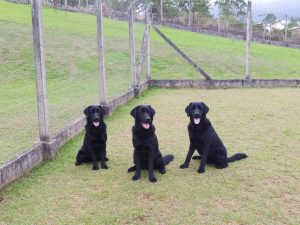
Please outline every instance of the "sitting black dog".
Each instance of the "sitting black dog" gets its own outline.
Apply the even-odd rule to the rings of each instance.
[[[238,153],[229,158],[227,156],[227,152],[226,148],[217,134],[212,125],[210,121],[205,117],[209,110],[208,106],[202,102],[193,102],[186,107],[185,111],[190,118],[190,122],[188,128],[190,143],[189,150],[184,163],[179,167],[183,169],[188,167],[192,156],[196,149],[200,155],[192,158],[197,159],[201,159],[200,166],[198,170],[199,173],[205,173],[205,163],[214,164],[216,168],[221,169],[226,168],[229,162],[233,162],[247,157],[247,155],[243,153]]]
[[[152,123],[155,112],[153,108],[149,105],[140,105],[132,109],[131,114],[135,119],[135,124],[132,128],[132,132],[133,136],[132,139],[134,148],[134,152],[133,156],[134,160],[134,166],[128,169],[128,172],[132,172],[135,171],[135,175],[131,178],[134,180],[138,180],[140,177],[141,169],[145,169],[148,170],[148,178],[150,182],[155,182],[158,180],[154,177],[153,170],[159,170],[160,174],[165,174],[165,167],[168,163],[174,159],[173,155],[167,155],[163,157],[159,149],[157,136],[155,134],[155,128]]]
[[[80,163],[90,162],[94,163],[93,164],[92,170],[97,170],[99,169],[98,165],[98,161],[101,161],[101,169],[108,169],[105,161],[108,161],[108,158],[106,158],[106,144],[107,138],[106,125],[103,120],[103,107],[99,106],[92,105],[87,107],[84,111],[87,119],[87,123],[85,127],[86,132],[84,138],[83,145],[77,154],[75,166],[82,164]]]

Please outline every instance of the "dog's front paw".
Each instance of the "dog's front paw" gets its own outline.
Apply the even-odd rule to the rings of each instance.
[[[184,163],[185,164],[183,164],[179,167],[182,169],[188,168],[188,165]]]
[[[75,166],[77,166],[81,165],[81,163],[77,161],[75,162]]]
[[[153,183],[157,182],[157,179],[154,177],[149,177],[149,181]]]
[[[134,175],[132,178],[132,180],[136,181],[136,180],[140,179],[140,175]]]
[[[199,168],[197,172],[200,173],[204,173],[205,171],[205,169],[203,168]]]
[[[108,169],[108,166],[106,165],[102,165],[101,168],[104,169]]]
[[[99,167],[98,166],[94,166],[93,165],[92,170],[99,170]]]
[[[165,174],[166,172],[166,170],[164,169],[162,169],[158,171],[162,174]]]

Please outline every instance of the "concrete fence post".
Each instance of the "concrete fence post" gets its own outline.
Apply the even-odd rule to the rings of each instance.
[[[150,37],[151,19],[150,11],[151,7],[151,4],[149,4],[147,8],[146,17],[146,28],[147,32],[146,41],[146,79],[149,80],[151,79],[151,56],[150,49],[151,41]]]
[[[129,9],[128,13],[129,15],[129,43],[130,51],[131,65],[130,69],[131,73],[131,87],[134,88],[136,87],[136,66],[135,53],[135,49],[134,32],[134,19],[133,6],[130,6]]]
[[[188,8],[189,6],[188,13],[188,27],[191,28],[191,0],[189,0],[189,3]]]
[[[106,86],[105,67],[104,50],[104,46],[103,27],[103,21],[102,4],[102,0],[97,0],[96,16],[97,18],[97,45],[98,59],[99,75],[99,79],[100,85],[99,83],[100,91],[100,104],[102,105],[106,105],[107,103],[106,90]]]
[[[32,16],[33,38],[34,51],[35,67],[36,82],[37,92],[37,99],[38,113],[39,129],[39,133],[40,141],[46,142],[50,139],[49,130],[48,106],[47,96],[46,77],[45,59],[44,54],[43,29],[42,24],[41,0],[33,0],[32,5]]]
[[[163,23],[163,0],[160,0],[160,22]]]
[[[246,43],[246,72],[245,79],[250,79],[250,45],[252,36],[251,34],[252,28],[251,30],[252,24],[252,0],[248,0],[247,15],[247,26]]]
[[[218,32],[220,35],[221,31],[221,11],[220,4],[218,4]]]

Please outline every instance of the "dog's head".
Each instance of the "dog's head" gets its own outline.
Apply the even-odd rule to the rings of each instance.
[[[87,123],[94,126],[95,128],[100,127],[102,122],[103,122],[103,109],[100,105],[96,106],[97,105],[90,105],[92,106],[88,106],[84,111],[85,116],[86,114],[87,119]]]
[[[130,114],[135,118],[135,121],[136,125],[140,125],[141,126],[145,129],[147,130],[151,127],[154,115],[155,115],[155,110],[149,105],[139,105],[132,109]]]
[[[207,105],[205,103],[201,102],[192,102],[186,107],[185,111],[190,118],[191,122],[196,125],[199,125],[201,121],[202,118],[206,118],[206,114],[208,113],[209,109]]]

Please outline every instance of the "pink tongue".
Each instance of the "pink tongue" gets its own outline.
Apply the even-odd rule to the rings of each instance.
[[[94,126],[97,127],[99,126],[99,122],[93,122]]]
[[[194,122],[195,124],[199,124],[200,122],[200,118],[194,118]]]
[[[149,129],[150,126],[149,123],[145,123],[147,124],[143,123],[143,126],[145,129]]]

